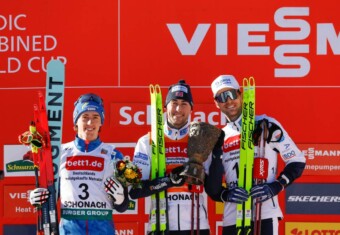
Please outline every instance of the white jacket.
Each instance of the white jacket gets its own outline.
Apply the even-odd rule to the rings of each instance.
[[[185,183],[182,187],[172,187],[167,190],[169,225],[169,231],[182,231],[191,229],[191,204],[192,202],[191,197],[192,193],[188,191],[188,187]],[[169,127],[166,123],[164,126],[165,138],[166,166],[167,174],[174,168],[188,161],[187,150],[188,133],[189,129],[189,123],[179,130]],[[151,173],[151,157],[150,134],[146,134],[139,139],[135,148],[134,158],[133,161],[142,171],[142,180],[149,180]],[[200,216],[200,229],[209,229],[208,217],[206,203],[207,200],[203,194],[199,194],[200,210],[199,214]],[[208,171],[211,161],[211,153],[207,160],[203,163],[205,171],[208,175]],[[195,205],[194,214],[195,217],[194,224],[196,230],[196,207]],[[148,231],[151,231],[151,225],[149,222]]]
[[[283,135],[280,141],[267,143],[265,147],[265,158],[267,158],[269,163],[267,182],[270,183],[276,180],[278,172],[278,156],[280,156],[286,166],[287,164],[294,162],[301,162],[305,163],[306,160],[303,153],[299,150],[286,131],[282,127],[279,122],[272,118],[265,115],[256,116],[255,120],[257,121],[265,119],[278,125],[282,129]],[[237,121],[228,123],[223,129],[225,133],[225,139],[223,149],[223,164],[225,172],[225,177],[228,187],[234,187],[238,185],[238,178],[237,174],[240,155],[241,115]],[[278,217],[283,217],[283,215],[278,202],[278,197],[276,196],[262,203],[261,219],[264,219]],[[228,226],[236,224],[236,203],[226,202],[224,207],[223,226]],[[259,148],[255,146],[255,157],[258,157]]]

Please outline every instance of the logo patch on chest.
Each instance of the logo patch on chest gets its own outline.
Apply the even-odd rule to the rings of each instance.
[[[66,161],[66,169],[69,170],[81,170],[98,171],[102,171],[104,168],[104,159],[99,157],[89,156],[75,156],[71,157],[68,157]]]

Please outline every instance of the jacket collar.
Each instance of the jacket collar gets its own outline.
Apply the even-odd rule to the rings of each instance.
[[[169,126],[167,122],[165,122],[164,127],[164,131],[166,136],[173,140],[178,140],[183,138],[188,135],[190,124],[189,119],[188,121],[182,128],[178,129],[174,128]]]
[[[83,152],[88,152],[92,151],[98,147],[102,142],[99,137],[95,140],[87,143],[86,141],[78,137],[78,135],[77,135],[74,141],[75,145],[76,145],[77,149]]]

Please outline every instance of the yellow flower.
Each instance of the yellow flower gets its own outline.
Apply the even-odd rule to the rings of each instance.
[[[127,179],[135,179],[137,177],[137,173],[131,169],[129,168],[130,169],[126,169],[124,173],[124,174]]]
[[[134,164],[128,159],[127,158],[123,160],[119,160],[115,165],[116,169],[115,174],[116,174],[116,178],[126,187],[130,185],[132,185],[133,188],[140,187],[141,178],[142,178],[141,170]]]

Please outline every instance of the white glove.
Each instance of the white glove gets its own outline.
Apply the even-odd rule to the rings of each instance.
[[[114,203],[117,205],[118,205],[122,204],[125,198],[124,192],[124,188],[120,182],[116,179],[113,177],[108,177],[104,183],[105,185],[105,191],[114,199]]]
[[[31,205],[34,206],[39,206],[46,202],[49,197],[49,193],[48,189],[44,188],[37,188],[31,191],[30,190],[29,200]]]

